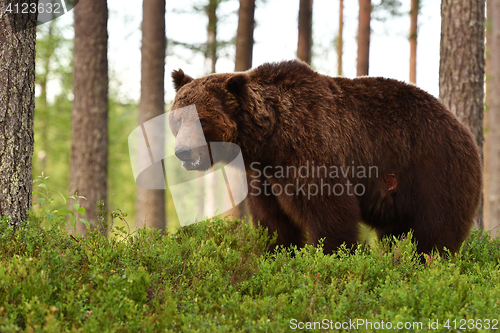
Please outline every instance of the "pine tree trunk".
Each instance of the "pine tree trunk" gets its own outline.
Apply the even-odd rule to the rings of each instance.
[[[216,63],[218,59],[217,52],[217,26],[218,20],[217,15],[217,11],[220,0],[208,0],[209,2],[205,8],[208,19],[207,32],[207,47],[206,60],[208,60],[210,64],[210,73],[216,73]],[[214,198],[217,192],[217,185],[214,178],[210,177],[203,177],[203,189],[198,189],[205,194],[204,195],[203,207],[205,216],[201,217],[203,218],[212,214],[206,213],[215,211],[215,204]]]
[[[298,39],[297,54],[297,58],[309,64],[311,64],[312,33],[312,18],[313,0],[300,0],[299,14],[298,21]]]
[[[142,43],[141,54],[142,52],[141,69],[141,98],[139,108],[139,125],[164,113],[165,109],[164,102],[164,93],[165,85],[164,81],[165,69],[166,44],[165,21],[165,0],[143,0]],[[146,189],[137,187],[137,204],[136,225],[142,228],[145,224],[156,229],[165,230],[166,225],[165,204],[165,190],[157,189]],[[163,146],[164,141],[162,133],[147,133],[149,140],[156,140],[155,145],[159,145]]]
[[[252,67],[252,57],[254,41],[253,37],[255,22],[254,18],[255,12],[255,0],[240,0],[239,17],[238,27],[236,39],[235,71],[246,71]],[[240,219],[247,215],[245,200],[228,212],[228,215],[232,215],[236,219]]]
[[[483,122],[484,135],[483,150],[483,180],[484,184],[483,189],[483,219],[484,229],[487,230],[491,229],[490,220],[489,222],[490,206],[489,202],[490,194],[489,186],[490,180],[489,172],[491,143],[490,134],[490,126],[489,119],[490,115],[489,111],[491,103],[491,46],[491,32],[492,28],[491,23],[492,0],[487,0],[486,36],[486,41],[485,45],[486,49],[485,58],[485,104]]]
[[[343,47],[343,0],[339,0],[339,30],[337,43],[338,69],[338,73],[337,71],[338,76],[342,76],[343,71],[342,68]]]
[[[417,20],[418,20],[419,4],[419,0],[411,0],[411,7],[410,16],[411,20],[410,33],[409,41],[410,39],[410,82],[416,84],[416,68],[417,64],[416,60],[417,54],[417,29],[418,25]]]
[[[0,6],[0,162],[0,216],[8,216],[11,224],[17,229],[28,217],[28,211],[31,207],[32,191],[32,158],[34,142],[33,126],[35,102],[35,54],[37,14],[16,14],[6,13],[6,5],[11,1],[1,1]],[[38,4],[38,0],[25,1],[25,2]]]
[[[500,227],[500,0],[491,0],[487,10],[491,10],[491,44],[490,57],[490,86],[489,125],[490,144],[489,149],[489,196],[485,199],[489,201],[489,224],[492,231],[492,236],[498,236]]]
[[[207,50],[206,57],[210,62],[210,73],[216,73],[216,64],[218,59],[217,54],[217,14],[216,14],[219,3],[220,0],[209,0],[209,3],[206,7],[206,12],[208,17],[207,36]]]
[[[75,28],[74,49],[74,96],[72,116],[72,135],[71,158],[69,190],[71,195],[77,192],[88,199],[77,202],[86,209],[85,219],[95,228],[98,214],[96,202],[100,199],[107,203],[107,171],[108,137],[108,90],[107,27],[108,11],[106,1],[81,1],[74,9],[74,24]],[[86,234],[86,227],[78,221],[76,231],[80,234]],[[74,202],[70,202],[70,210]]]
[[[235,71],[246,71],[252,67],[252,58],[254,39],[253,40],[254,26],[255,0],[240,0],[238,28],[237,30],[236,43]]]
[[[485,64],[484,55],[485,2],[474,0],[443,0],[441,7],[441,34],[440,57],[440,99],[472,132],[481,151],[483,143],[483,103],[484,93],[483,89],[484,79],[484,68]],[[482,204],[476,222],[479,227],[483,229],[482,210]]]
[[[363,76],[369,74],[369,59],[370,37],[371,5],[371,0],[359,0],[358,34],[357,39],[358,44],[357,65],[357,76]]]

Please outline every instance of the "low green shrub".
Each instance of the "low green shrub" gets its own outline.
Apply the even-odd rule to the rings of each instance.
[[[456,255],[429,255],[422,264],[410,236],[401,241],[387,240],[369,245],[361,244],[354,254],[344,248],[332,255],[323,255],[321,248],[312,247],[284,249],[272,254],[266,253],[267,231],[254,228],[247,223],[228,219],[215,219],[183,228],[176,233],[163,236],[156,230],[140,229],[131,237],[103,237],[97,230],[84,237],[71,237],[55,225],[42,226],[43,219],[32,214],[27,222],[14,233],[5,219],[0,220],[0,332],[64,332],[68,331],[99,332],[233,332],[346,331],[355,327],[361,331],[425,331],[438,320],[438,331],[461,330],[459,325],[465,321],[467,331],[489,331],[500,315],[500,242],[475,229]],[[397,322],[410,326],[397,329]]]

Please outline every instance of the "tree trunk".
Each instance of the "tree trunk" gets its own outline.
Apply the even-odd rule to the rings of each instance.
[[[79,204],[86,208],[85,218],[95,228],[98,215],[96,201],[101,200],[107,203],[107,170],[108,124],[108,91],[107,28],[108,10],[106,1],[81,1],[74,9],[74,24],[75,28],[74,47],[74,96],[72,116],[72,135],[71,158],[69,190],[71,195],[78,191],[78,195],[85,196],[87,200],[78,200]],[[86,233],[86,227],[78,221],[75,232],[82,234]],[[69,202],[71,210],[74,202]]]
[[[489,94],[490,100],[488,115],[489,115],[489,132],[491,144],[489,146],[489,196],[485,198],[489,205],[488,217],[490,229],[492,229],[492,236],[498,235],[500,226],[500,0],[490,0],[488,4],[488,12],[491,12],[491,30],[490,34],[491,38],[490,44],[490,82],[489,86],[491,90]]]
[[[409,41],[410,39],[410,82],[416,84],[416,68],[417,64],[416,60],[417,54],[417,30],[418,24],[417,24],[419,8],[419,0],[411,0],[411,8],[410,15],[411,19],[410,34]]]
[[[299,14],[298,21],[298,39],[297,54],[297,58],[305,62],[310,65],[311,63],[312,34],[312,18],[313,0],[300,0]]]
[[[143,0],[142,43],[141,54],[142,52],[141,69],[141,98],[139,108],[139,125],[164,113],[165,109],[164,102],[164,83],[166,47],[165,18],[165,0]],[[137,204],[136,225],[142,228],[145,224],[156,229],[160,229],[164,231],[166,226],[165,203],[165,190],[156,189],[156,190],[137,187]],[[164,141],[161,133],[148,133],[148,140],[153,140],[157,139],[155,145],[159,145],[163,146]],[[158,134],[158,138],[153,137]]]
[[[489,185],[490,179],[489,175],[490,153],[490,128],[489,119],[490,115],[489,110],[491,103],[491,84],[490,80],[491,74],[491,28],[492,30],[491,22],[492,0],[487,0],[486,35],[486,41],[485,45],[486,49],[485,56],[485,104],[483,122],[484,135],[483,150],[483,180],[484,184],[483,189],[483,222],[485,231],[491,228],[489,221],[490,206],[489,203],[490,194]]]
[[[0,160],[0,216],[8,216],[10,224],[17,228],[28,218],[28,211],[31,207],[32,183],[32,158],[34,142],[33,126],[35,102],[35,55],[37,14],[15,14],[6,12],[6,5],[12,2],[2,1],[0,5]],[[30,0],[25,2],[38,4],[38,0]]]
[[[237,30],[236,43],[235,71],[246,71],[252,67],[252,58],[254,39],[253,40],[254,26],[255,0],[240,0],[238,28]]]
[[[206,12],[208,17],[207,36],[207,50],[206,57],[210,62],[210,73],[216,73],[216,63],[218,59],[217,52],[217,14],[216,14],[219,3],[220,0],[209,0],[209,3],[206,7]]]
[[[255,10],[255,0],[240,0],[239,17],[238,27],[236,39],[235,71],[246,71],[252,67],[252,57],[254,41],[253,37],[255,22],[254,18]],[[228,212],[228,215],[232,215],[236,219],[240,219],[247,215],[245,200]]]
[[[467,0],[443,0],[441,7],[441,34],[440,57],[440,100],[472,131],[481,152],[483,143],[483,100],[484,68],[485,64],[484,53],[485,1]],[[483,227],[482,212],[482,203],[476,223],[481,228]]]
[[[207,32],[207,51],[205,56],[210,65],[209,73],[216,73],[216,63],[218,59],[217,52],[217,25],[218,21],[217,14],[217,9],[221,0],[208,0],[208,4],[205,8],[208,19]],[[203,205],[197,208],[203,208],[204,216],[202,218],[209,216],[208,211],[215,211],[215,202],[213,199],[217,191],[217,185],[214,180],[214,178],[208,177],[203,177],[203,187],[198,190],[204,194],[204,199],[202,204]]]
[[[342,70],[343,45],[343,0],[339,0],[339,30],[337,44],[338,65],[338,76],[342,76],[343,71]]]
[[[371,0],[359,0],[358,34],[357,39],[358,44],[357,65],[357,76],[363,76],[369,74],[369,59],[370,37],[370,29],[371,11],[372,7],[371,4]]]

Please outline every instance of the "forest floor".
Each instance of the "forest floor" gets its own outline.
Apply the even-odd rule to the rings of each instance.
[[[284,249],[274,254],[266,253],[267,232],[240,221],[215,219],[179,229],[178,233],[163,235],[156,231],[141,229],[131,236],[124,228],[114,229],[107,238],[93,230],[87,237],[69,235],[59,226],[42,226],[44,219],[34,215],[14,233],[5,219],[0,221],[0,332],[64,332],[68,331],[103,332],[214,332],[364,331],[407,332],[489,331],[500,328],[500,239],[491,240],[488,234],[474,230],[457,255],[435,255],[420,257],[409,237],[401,241],[388,240],[370,245],[361,244],[353,255],[343,248],[333,255],[324,255],[321,249],[309,246],[302,249]]]

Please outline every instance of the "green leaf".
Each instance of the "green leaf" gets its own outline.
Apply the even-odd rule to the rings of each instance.
[[[74,212],[68,209],[65,208],[57,210],[58,213],[66,214],[65,213],[69,214],[74,215]]]
[[[41,196],[46,197],[46,194],[39,192],[33,191],[32,194],[40,195]]]
[[[77,211],[78,211],[78,214],[79,212],[82,216],[86,214],[85,213],[86,211],[84,207],[80,207]]]
[[[45,202],[45,198],[38,198],[38,200],[40,203],[40,205],[43,205]]]
[[[80,206],[80,204],[73,204],[74,209],[77,211],[79,210]]]
[[[124,226],[120,226],[122,227],[115,227],[116,230],[121,233],[125,235],[127,234],[127,231],[126,231]]]
[[[41,187],[40,184],[33,187],[35,188],[32,189],[36,190]]]
[[[36,188],[41,187],[47,189],[47,188],[45,183],[41,183],[37,185]]]
[[[66,197],[60,192],[56,190],[51,190],[48,192],[54,192],[60,195],[64,201],[65,204],[66,202]]]
[[[87,228],[90,229],[90,225],[88,221],[85,219],[79,219],[79,221],[86,225]]]

